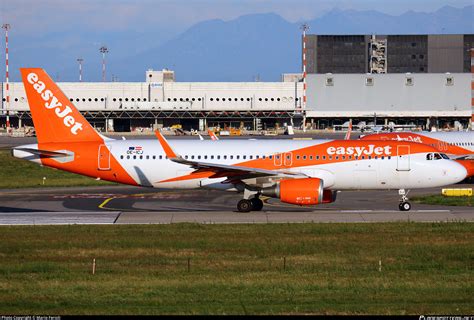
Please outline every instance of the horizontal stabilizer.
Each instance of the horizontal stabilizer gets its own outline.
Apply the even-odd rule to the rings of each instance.
[[[48,150],[44,150],[29,148],[12,148],[15,150],[22,151],[30,153],[34,155],[51,158],[62,157],[70,156],[70,154],[62,152],[52,151]]]

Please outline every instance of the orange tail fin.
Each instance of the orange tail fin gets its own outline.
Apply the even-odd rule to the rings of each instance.
[[[96,141],[103,141],[100,136],[81,114],[73,104],[42,68],[21,68],[22,78],[34,124],[37,137],[39,143],[54,142]]]

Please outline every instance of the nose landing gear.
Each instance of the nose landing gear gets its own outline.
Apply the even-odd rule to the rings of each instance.
[[[408,211],[411,209],[411,205],[409,201],[408,203],[408,198],[407,196],[409,192],[409,189],[406,193],[405,190],[406,189],[399,189],[399,194],[401,197],[399,205],[399,210],[402,211]]]

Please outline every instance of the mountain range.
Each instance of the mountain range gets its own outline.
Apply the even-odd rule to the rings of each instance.
[[[157,70],[164,68],[175,70],[177,81],[254,81],[258,79],[265,81],[279,81],[281,73],[301,72],[301,22],[292,23],[273,13],[244,15],[230,21],[216,20],[208,20],[196,24],[180,34],[171,35],[164,30],[151,30],[143,33],[131,32],[107,32],[91,34],[80,30],[66,30],[53,34],[46,34],[39,37],[20,36],[15,39],[12,34],[10,42],[10,65],[13,81],[20,81],[18,67],[23,66],[37,66],[45,68],[52,77],[60,81],[78,81],[78,65],[76,60],[79,56],[84,58],[84,81],[101,81],[101,65],[102,57],[98,50],[100,46],[106,43],[110,51],[107,57],[107,81],[111,80],[112,76],[119,81],[144,81],[146,70],[150,68]],[[363,11],[333,9],[320,17],[306,22],[310,27],[309,34],[453,34],[474,33],[474,5],[461,8],[446,6],[432,13],[409,11],[398,16],[390,15],[373,10]]]

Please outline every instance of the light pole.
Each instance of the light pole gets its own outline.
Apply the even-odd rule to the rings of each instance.
[[[85,60],[82,58],[78,58],[77,61],[79,64],[79,81],[82,82],[82,62]]]
[[[106,70],[105,63],[106,65],[105,57],[106,53],[110,52],[106,46],[102,46],[99,50],[102,54],[102,81],[105,82],[106,80]]]
[[[6,75],[5,73],[6,85],[6,89],[5,87],[6,95],[6,101],[5,105],[6,117],[6,125],[7,133],[11,133],[10,121],[9,114],[10,95],[9,94],[9,61],[8,56],[9,58],[8,45],[8,30],[12,27],[7,23],[2,25],[2,29],[6,30],[5,31],[5,42],[6,46],[5,67]]]
[[[302,107],[303,121],[303,131],[306,132],[306,98],[307,100],[306,93],[306,41],[306,33],[309,29],[309,24],[305,23],[301,25],[300,29],[302,30],[303,34],[302,38],[303,42],[303,53],[302,51],[303,63],[302,65],[303,69],[303,99],[301,107]]]

